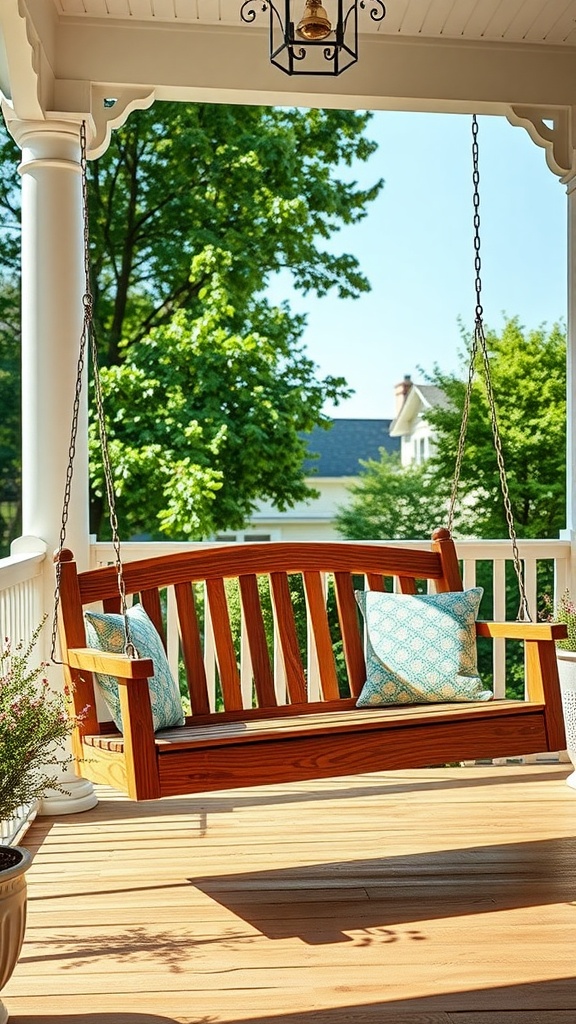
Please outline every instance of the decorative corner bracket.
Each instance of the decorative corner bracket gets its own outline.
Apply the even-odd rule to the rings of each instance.
[[[563,107],[537,107],[525,105],[514,105],[509,108],[507,119],[514,126],[524,127],[535,144],[545,149],[546,162],[550,170],[559,177],[564,184],[570,183],[576,176],[576,108],[571,106]]]
[[[18,0],[17,3],[0,3],[0,32],[3,38],[3,45],[6,61],[1,83],[3,108],[8,116],[20,119],[41,119],[44,115],[42,99],[42,69],[48,69],[39,38],[24,0]]]
[[[130,114],[137,109],[148,109],[155,100],[155,90],[151,87],[135,87],[104,85],[91,85],[91,115],[93,130],[88,148],[88,157],[94,160],[104,153],[109,145],[112,131],[124,125]]]

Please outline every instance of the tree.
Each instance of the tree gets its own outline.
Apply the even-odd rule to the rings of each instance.
[[[254,497],[273,498],[281,509],[311,493],[301,474],[307,446],[301,435],[319,421],[326,396],[337,400],[344,390],[341,378],[315,379],[313,364],[285,331],[281,310],[265,335],[253,331],[242,335],[234,331],[234,315],[215,269],[201,316],[180,310],[167,325],[154,328],[148,337],[132,346],[122,365],[102,369],[102,383],[109,405],[116,410],[116,418],[110,425],[111,448],[117,476],[116,489],[126,525],[131,533],[149,530],[155,519],[167,535],[199,537],[222,530],[241,528],[250,514]],[[99,448],[95,427],[91,431],[93,456]],[[95,476],[96,491],[102,491],[102,480]]]
[[[351,498],[350,503],[340,509],[336,518],[337,529],[346,539],[355,540],[409,539],[429,538],[433,529],[444,524],[446,516],[446,487],[439,488],[431,478],[429,467],[425,464],[401,467],[398,456],[389,454],[382,448],[380,460],[368,460],[362,463],[363,469],[359,483],[350,486]]]
[[[507,477],[519,537],[555,537],[564,524],[566,420],[566,336],[560,325],[528,331],[515,318],[507,319],[501,334],[487,330],[486,339]],[[428,379],[445,393],[447,401],[425,413],[436,434],[434,452],[428,464],[401,470],[395,460],[383,452],[380,462],[367,462],[361,482],[352,488],[352,501],[338,516],[339,529],[350,539],[427,537],[431,528],[445,519],[446,502],[454,472],[466,384],[467,358],[463,356],[461,373],[445,374],[437,365]],[[474,381],[457,508],[458,532],[480,537],[504,537],[508,534],[480,356]]]
[[[566,335],[561,325],[527,331],[515,317],[507,320],[501,335],[487,330],[486,340],[512,508],[519,537],[556,537],[565,523],[566,381]],[[478,537],[506,537],[508,533],[491,430],[488,402],[479,364],[471,401],[468,435],[462,466],[459,509],[462,531]],[[453,474],[465,392],[465,383],[457,374],[445,374],[436,366],[431,381],[443,390],[449,400],[445,406],[433,408],[427,415],[437,438],[430,471],[437,482],[450,480]]]
[[[147,111],[135,112],[122,130],[114,133],[107,153],[90,166],[89,196],[95,320],[106,395],[108,429],[115,457],[120,522],[138,523],[149,533],[202,536],[244,522],[257,498],[269,497],[282,507],[315,492],[305,486],[298,432],[328,421],[320,412],[327,398],[336,402],[348,393],[339,377],[314,382],[313,368],[300,347],[305,318],[291,314],[287,306],[273,309],[263,293],[272,274],[289,269],[300,291],[354,297],[370,288],[354,256],[336,253],[327,243],[340,226],[361,220],[383,183],[361,190],[347,171],[353,161],[366,160],[377,146],[364,136],[370,115],[362,112],[285,109],[198,104],[157,104]],[[155,399],[170,382],[162,345],[169,345],[172,370],[176,356],[193,360],[181,373],[180,396],[186,386],[186,401],[160,410],[156,420],[146,408],[147,430],[138,437],[138,417],[133,427],[128,424],[144,377]],[[14,146],[7,140],[0,151],[0,164],[6,173],[0,191],[0,206],[6,219],[17,216]],[[92,530],[102,531],[102,471],[97,443],[91,442],[93,479]],[[253,387],[257,412],[247,413],[247,395],[234,403],[227,393],[236,353],[243,367],[232,390],[238,400],[241,387]],[[247,374],[248,350],[266,352],[267,381],[261,390],[257,374]],[[196,374],[216,371],[216,350],[210,364],[207,329],[211,329],[220,358],[220,391]],[[247,417],[252,428],[246,429],[235,417]],[[184,331],[191,332],[188,347],[182,339]],[[273,404],[287,400],[287,412]],[[237,472],[240,450],[243,473]]]
[[[20,492],[21,440],[20,345],[19,318],[19,290],[11,275],[0,276],[0,406],[2,413],[0,420],[0,556],[7,555],[11,541],[20,534],[20,515],[18,497]]]
[[[356,112],[170,103],[133,113],[124,128],[113,134],[109,150],[91,165],[90,209],[93,264],[99,333],[106,348],[102,355],[109,366],[121,361],[122,350],[146,336],[153,327],[167,323],[177,308],[198,309],[211,278],[211,267],[190,276],[191,260],[206,251],[228,253],[225,269],[229,295],[241,330],[256,295],[261,293],[270,274],[288,267],[299,290],[325,295],[334,287],[340,296],[356,296],[370,288],[353,255],[335,255],[317,243],[327,241],[341,225],[359,221],[381,188],[382,181],[365,191],[338,175],[337,170],[368,158],[377,146],[363,136],[370,114]]]

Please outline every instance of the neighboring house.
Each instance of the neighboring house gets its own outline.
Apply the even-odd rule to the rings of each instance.
[[[334,419],[329,431],[316,427],[307,438],[310,457],[305,461],[306,482],[320,492],[318,498],[298,503],[282,513],[270,502],[259,503],[248,526],[242,532],[227,531],[216,535],[215,540],[244,542],[273,540],[314,541],[341,539],[335,527],[335,516],[338,509],[350,500],[349,486],[358,481],[362,462],[369,459],[379,460],[381,448],[390,453],[399,453],[403,467],[425,461],[433,451],[434,433],[425,418],[426,411],[445,401],[444,393],[436,386],[415,384],[408,375],[395,387],[396,419]]]
[[[401,466],[424,463],[431,455],[434,447],[434,430],[425,418],[427,411],[446,402],[446,396],[441,389],[433,385],[422,385],[413,383],[410,376],[405,376],[404,380],[396,386],[395,392],[396,400],[396,417],[391,424],[390,431],[391,438],[400,438]]]
[[[348,486],[358,480],[361,469],[360,462],[369,459],[379,460],[381,448],[391,453],[400,451],[400,442],[389,434],[391,419],[334,419],[330,430],[315,428],[307,438],[310,455],[305,464],[307,482],[321,493],[319,497],[307,502],[301,502],[283,513],[269,503],[260,503],[247,528],[239,533],[228,532],[217,535],[216,540],[260,541],[269,540],[328,540],[341,539],[335,528],[334,521],[337,508],[349,500]]]

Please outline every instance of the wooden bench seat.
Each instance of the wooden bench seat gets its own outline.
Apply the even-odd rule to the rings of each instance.
[[[180,645],[186,672],[192,712],[185,726],[153,733],[147,680],[152,663],[86,649],[83,608],[99,600],[106,611],[119,610],[116,573],[112,566],[78,574],[70,554],[64,551],[61,562],[61,637],[63,656],[78,712],[88,704],[90,709],[75,731],[74,748],[80,773],[94,781],[110,783],[138,799],[412,767],[562,749],[565,744],[554,641],[565,634],[565,627],[547,624],[477,623],[479,636],[516,638],[525,642],[528,699],[358,709],[355,704],[366,676],[363,648],[363,628],[353,594],[362,576],[371,590],[383,590],[389,577],[396,578],[402,593],[414,593],[416,579],[432,579],[438,592],[463,589],[454,545],[446,531],[436,531],[432,551],[363,544],[260,544],[217,547],[129,563],[123,568],[127,594],[137,594],[163,639],[166,632],[162,608],[171,587],[179,617]],[[112,672],[119,677],[124,735],[96,719],[92,673],[96,670]],[[223,708],[211,711],[209,650],[203,650],[201,614],[197,608],[198,583],[204,587]],[[306,601],[312,661],[303,654],[297,633],[290,578],[300,576]],[[259,577],[268,577],[280,667],[280,679],[270,657]],[[227,580],[236,580],[242,609],[244,641],[240,653],[232,635]],[[339,675],[333,651],[335,624],[327,612],[326,574],[332,578],[336,601],[337,642],[342,644],[346,679]],[[312,697],[311,673],[315,665],[322,700]],[[249,666],[238,664],[242,652]]]

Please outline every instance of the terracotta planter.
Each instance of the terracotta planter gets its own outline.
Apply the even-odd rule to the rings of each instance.
[[[0,992],[9,980],[17,963],[24,937],[26,918],[26,881],[25,874],[31,863],[32,858],[28,851],[20,847],[0,846]],[[4,1024],[8,1019],[8,1012],[0,999],[0,1024]]]
[[[574,767],[576,769],[576,652],[557,648],[557,658],[562,699],[568,753]],[[569,786],[576,789],[576,770],[566,780]]]

